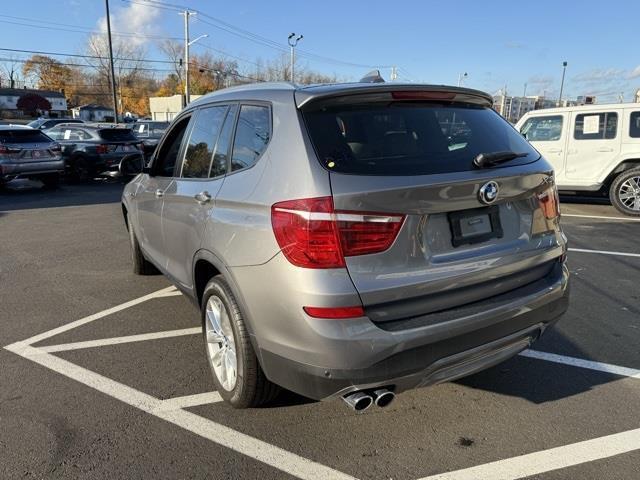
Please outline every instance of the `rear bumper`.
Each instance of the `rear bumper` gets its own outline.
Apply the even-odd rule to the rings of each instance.
[[[28,162],[6,163],[0,163],[0,178],[16,178],[20,176],[42,175],[56,173],[63,173],[65,168],[65,163],[63,159],[55,159],[48,161]]]
[[[559,261],[548,276],[523,288],[520,295],[507,296],[501,301],[495,301],[483,308],[462,307],[456,318],[420,327],[397,330],[383,330],[366,318],[343,321],[320,320],[315,324],[314,335],[307,335],[309,358],[317,358],[318,342],[326,355],[323,362],[304,361],[304,345],[297,345],[294,351],[291,346],[260,341],[261,334],[257,332],[260,360],[265,373],[270,380],[288,389],[313,399],[326,399],[343,395],[352,391],[383,386],[393,389],[397,392],[456,379],[499,363],[525,349],[543,334],[567,310],[569,294],[569,275],[566,266]]]

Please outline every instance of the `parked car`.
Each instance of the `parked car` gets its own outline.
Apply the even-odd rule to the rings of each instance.
[[[557,187],[564,193],[608,196],[613,206],[621,213],[632,216],[640,216],[640,104],[615,104],[611,105],[591,105],[530,111],[515,126],[543,156],[554,166]]]
[[[71,124],[60,124],[47,131],[48,135],[61,145],[62,153],[66,161],[66,173],[72,179],[78,181],[85,181],[98,176],[116,177],[120,176],[120,163],[123,157],[134,154],[142,156],[143,148],[141,142],[136,138],[128,127],[109,124],[92,124],[86,123],[81,125]]]
[[[40,118],[28,123],[27,126],[36,129],[44,130],[45,131],[59,124],[64,123],[84,123],[84,121],[80,119],[62,118]]]
[[[8,181],[18,178],[26,178],[39,180],[48,188],[54,188],[58,185],[60,176],[64,171],[64,161],[61,154],[60,146],[45,134],[26,126],[20,125],[0,125],[0,188]]]
[[[565,265],[566,241],[560,226],[558,199],[551,165],[491,108],[492,96],[475,90],[442,86],[362,83],[302,87],[267,83],[227,89],[199,98],[179,114],[164,135],[148,167],[123,189],[122,207],[132,246],[133,271],[141,275],[160,270],[201,309],[205,349],[217,391],[236,408],[260,405],[274,397],[280,386],[314,399],[342,398],[355,410],[388,405],[398,392],[462,377],[500,362],[530,347],[568,308],[568,271]],[[449,137],[444,128],[453,117],[459,134]]]
[[[170,122],[150,121],[139,120],[131,126],[134,135],[140,140],[141,140],[144,147],[144,154],[146,159],[150,158],[163,134],[169,126]]]

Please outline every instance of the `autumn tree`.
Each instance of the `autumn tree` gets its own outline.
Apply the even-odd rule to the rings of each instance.
[[[20,96],[16,104],[17,108],[24,111],[33,116],[34,116],[40,111],[50,111],[52,107],[50,102],[45,98],[40,95],[32,93],[30,93]]]
[[[66,90],[70,86],[73,75],[72,69],[59,61],[44,55],[34,55],[25,62],[22,67],[22,72],[25,78],[40,89],[59,91]]]

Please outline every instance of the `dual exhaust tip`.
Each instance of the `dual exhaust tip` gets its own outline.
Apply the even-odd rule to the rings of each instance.
[[[386,407],[392,403],[395,398],[394,392],[385,388],[377,389],[370,392],[364,391],[355,392],[342,397],[349,407],[355,411],[361,413],[368,409],[373,404],[381,408]]]

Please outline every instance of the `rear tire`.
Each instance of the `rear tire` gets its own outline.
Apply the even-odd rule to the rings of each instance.
[[[621,213],[629,216],[640,217],[640,168],[635,168],[621,173],[615,179],[610,187],[609,196],[612,205]]]
[[[85,183],[92,179],[93,176],[91,170],[88,160],[81,156],[77,156],[70,160],[70,164],[69,175],[72,182],[79,183]]]
[[[233,293],[221,274],[210,280],[205,288],[202,300],[201,311],[206,356],[211,370],[216,389],[223,399],[232,406],[239,409],[257,407],[274,399],[280,391],[280,387],[269,381],[262,370],[255,353],[241,312]],[[235,356],[235,378],[224,371],[234,363]],[[216,308],[221,313],[216,317],[215,312]]]
[[[145,258],[142,252],[138,241],[135,235],[130,219],[127,214],[127,222],[130,240],[131,251],[132,269],[133,273],[137,275],[151,275],[159,273],[155,266]]]

